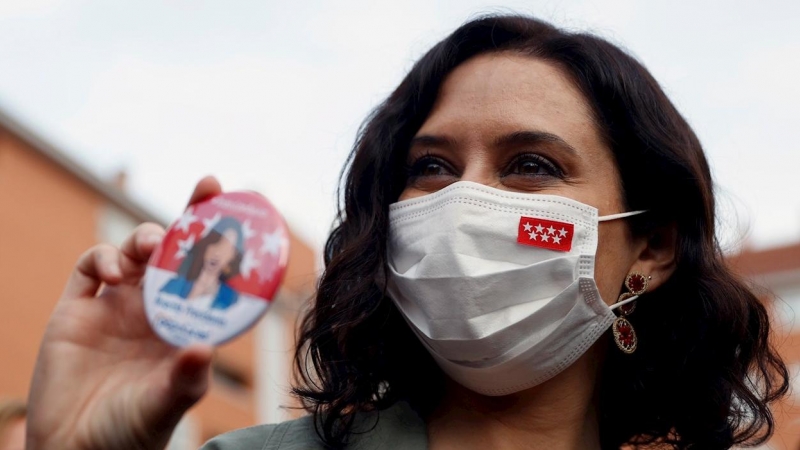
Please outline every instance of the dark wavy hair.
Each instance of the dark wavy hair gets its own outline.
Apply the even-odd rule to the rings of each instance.
[[[592,107],[597,126],[616,157],[628,210],[648,210],[650,214],[629,220],[633,233],[644,236],[661,226],[677,227],[676,271],[661,288],[644,296],[632,318],[639,336],[639,349],[632,355],[609,351],[600,378],[599,421],[603,448],[619,448],[621,444],[665,443],[677,448],[723,449],[738,444],[759,444],[772,434],[775,424],[768,404],[783,396],[788,388],[788,370],[770,343],[768,312],[756,296],[727,266],[715,235],[715,205],[711,173],[698,138],[644,66],[618,47],[592,34],[567,32],[534,18],[513,15],[480,17],[463,25],[421,57],[395,91],[365,121],[345,169],[338,220],[325,248],[325,268],[315,300],[302,325],[296,357],[300,378],[294,391],[314,415],[318,433],[328,445],[339,448],[347,442],[356,412],[385,408],[399,400],[407,401],[424,416],[441,400],[444,377],[386,295],[388,206],[397,200],[406,183],[405,162],[411,139],[429,115],[442,83],[455,67],[478,54],[510,52],[549,62],[568,74]]]

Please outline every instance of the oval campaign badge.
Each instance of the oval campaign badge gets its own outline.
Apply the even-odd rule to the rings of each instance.
[[[144,280],[143,293],[147,317],[153,329],[162,338],[175,346],[185,346],[194,343],[217,345],[234,338],[248,329],[265,313],[281,283],[287,263],[289,251],[289,235],[284,220],[275,208],[262,196],[254,192],[230,192],[218,195],[189,207],[177,221],[169,227],[161,244],[153,253],[148,263]]]

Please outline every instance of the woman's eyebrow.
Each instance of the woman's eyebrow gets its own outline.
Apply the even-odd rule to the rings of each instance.
[[[447,148],[451,148],[456,147],[456,141],[451,138],[446,136],[428,135],[420,135],[413,137],[410,143],[410,147],[419,146],[430,147]]]
[[[529,145],[534,144],[548,143],[555,144],[575,156],[578,154],[577,150],[560,137],[554,134],[541,131],[518,131],[513,133],[502,136],[495,141],[495,145],[499,147],[504,146],[527,144]]]

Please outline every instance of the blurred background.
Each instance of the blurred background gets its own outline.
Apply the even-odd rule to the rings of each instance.
[[[283,420],[301,414],[288,394],[295,323],[301,306],[311,296],[320,267],[320,251],[333,220],[339,174],[362,120],[396,85],[418,57],[462,22],[481,13],[514,11],[532,14],[567,28],[595,32],[628,49],[648,67],[693,126],[704,145],[716,179],[719,198],[719,237],[736,269],[778,297],[764,296],[777,316],[778,342],[795,375],[800,369],[800,341],[794,337],[795,310],[800,311],[800,190],[798,186],[800,106],[800,1],[557,1],[407,0],[403,2],[361,1],[213,1],[192,0],[113,2],[71,0],[1,0],[0,13],[0,279],[3,313],[0,325],[0,398],[25,398],[39,340],[49,314],[76,257],[99,240],[117,243],[138,223],[148,220],[167,224],[180,214],[196,180],[214,173],[228,190],[253,189],[264,193],[284,213],[294,234],[286,283],[264,320],[250,333],[219,350],[211,393],[183,421],[172,442],[172,450],[196,448],[206,439],[233,428]],[[776,409],[780,430],[765,449],[800,449],[800,412],[792,395]]]

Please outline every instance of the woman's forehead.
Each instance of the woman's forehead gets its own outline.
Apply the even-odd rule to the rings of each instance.
[[[590,148],[604,144],[588,102],[580,90],[564,71],[555,65],[540,59],[508,52],[485,54],[472,58],[456,68],[445,80],[433,109],[418,134],[445,134],[456,140],[470,135],[492,141],[499,135],[517,132],[523,130],[534,130],[548,132],[559,136],[575,148]]]

